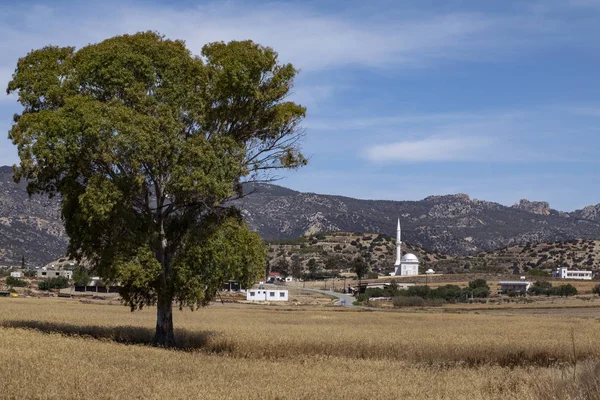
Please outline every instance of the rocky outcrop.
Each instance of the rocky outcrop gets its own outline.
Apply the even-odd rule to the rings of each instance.
[[[521,199],[519,203],[512,206],[514,208],[524,211],[539,215],[550,215],[553,211],[550,207],[549,203],[542,201],[530,201],[526,199]]]

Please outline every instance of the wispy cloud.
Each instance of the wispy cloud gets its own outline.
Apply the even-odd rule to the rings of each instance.
[[[467,161],[482,160],[487,149],[494,144],[494,139],[485,137],[449,137],[445,138],[435,137],[425,138],[425,139],[410,141],[403,141],[372,146],[367,149],[365,155],[368,160],[375,162],[433,162],[456,161]]]

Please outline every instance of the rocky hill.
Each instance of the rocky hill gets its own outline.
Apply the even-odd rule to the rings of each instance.
[[[317,270],[344,271],[350,269],[354,259],[361,258],[369,265],[371,271],[386,275],[393,271],[396,254],[395,238],[386,235],[374,233],[346,232],[333,232],[329,233],[304,236],[293,240],[273,241],[267,242],[268,250],[269,265],[271,270],[281,272],[287,275],[292,273],[291,269],[295,258],[300,265],[301,271],[308,272],[310,262],[314,263]],[[407,244],[402,245],[403,254],[408,253],[416,254],[421,262],[420,268],[424,271],[435,262],[448,259],[448,256]]]
[[[559,242],[517,245],[491,251],[485,251],[472,256],[457,256],[438,259],[430,266],[438,271],[449,273],[482,272],[496,272],[501,273],[524,274],[530,273],[534,270],[550,272],[557,267],[565,266],[571,269],[600,270],[600,240],[591,240],[577,239],[564,242]]]
[[[466,194],[431,196],[419,201],[362,200],[339,196],[303,193],[272,185],[256,185],[248,190],[253,193],[238,203],[248,221],[265,239],[289,239],[320,232],[342,231],[351,232],[375,232],[394,235],[397,215],[401,217],[402,223],[403,241],[419,247],[450,254],[471,254],[520,244],[563,241],[575,239],[600,239],[600,204],[568,213],[551,209],[547,203],[523,200],[511,208],[497,203],[472,199]]]
[[[29,198],[26,192],[24,183],[16,185],[12,178],[12,169],[8,167],[0,167],[0,265],[20,265],[23,256],[27,265],[35,265],[40,266],[63,255],[67,245],[67,240],[60,217],[58,203],[39,196]]]
[[[251,194],[237,202],[250,226],[268,240],[284,240],[326,232],[371,232],[384,235],[395,235],[396,219],[399,215],[402,221],[403,241],[434,254],[468,255],[519,244],[566,241],[576,239],[600,239],[600,204],[568,213],[554,210],[546,203],[523,200],[513,207],[507,207],[497,203],[472,199],[466,194],[431,196],[419,201],[362,200],[339,196],[299,192],[274,185],[256,185],[245,187]],[[67,240],[60,220],[57,202],[40,197],[28,198],[23,183],[16,185],[12,179],[12,169],[0,166],[0,264],[19,265],[24,255],[27,263],[43,265],[62,256],[66,248]]]

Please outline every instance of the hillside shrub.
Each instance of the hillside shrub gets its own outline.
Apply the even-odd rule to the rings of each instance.
[[[16,287],[23,287],[27,286],[27,282],[23,280],[13,277],[10,276],[6,278],[6,284],[7,286]]]
[[[598,285],[597,285],[592,289],[592,293],[598,295],[600,295],[600,284]]]
[[[527,273],[528,276],[545,277],[551,277],[551,274],[545,271],[537,269],[530,269]]]
[[[551,282],[543,281],[536,281],[530,288],[528,292],[533,295],[550,295],[550,292],[552,288],[552,284]]]
[[[551,288],[550,290],[550,294],[555,296],[566,297],[573,296],[578,294],[578,292],[576,288],[570,284],[566,284],[564,285],[560,285],[556,287]]]
[[[40,290],[61,289],[69,287],[69,283],[67,278],[65,277],[56,277],[54,278],[50,278],[46,280],[40,282],[38,286]]]

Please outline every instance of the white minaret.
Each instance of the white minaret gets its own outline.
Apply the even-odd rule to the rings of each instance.
[[[396,260],[394,265],[399,268],[401,264],[402,253],[401,252],[401,230],[400,221],[398,217],[397,230],[397,237],[396,241],[397,255]]]

